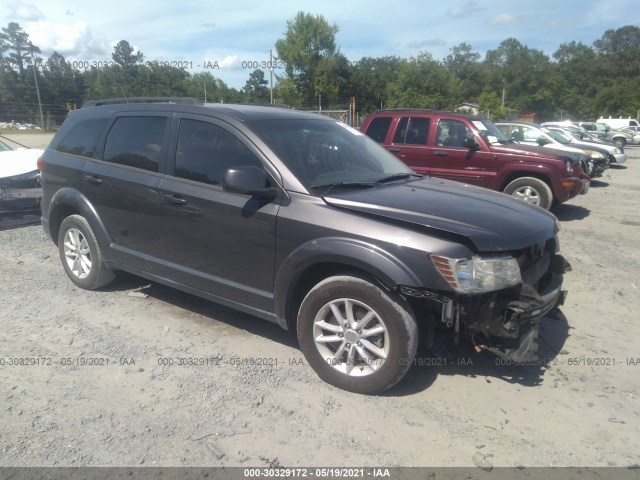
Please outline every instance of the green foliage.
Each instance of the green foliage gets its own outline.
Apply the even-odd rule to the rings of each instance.
[[[340,51],[335,38],[339,28],[321,16],[300,12],[288,22],[284,37],[275,42],[278,61],[285,65],[284,73],[275,77],[274,102],[315,109],[321,96],[322,108],[345,108],[354,97],[359,114],[364,115],[376,109],[390,107],[450,109],[463,102],[475,102],[494,119],[505,117],[509,109],[536,113],[538,121],[564,118],[594,119],[600,116],[635,116],[640,109],[640,27],[629,26],[608,30],[590,46],[577,42],[562,43],[550,58],[542,52],[528,47],[515,38],[506,39],[483,57],[468,43],[457,44],[443,60],[434,59],[427,51],[408,59],[392,56],[374,58],[366,57],[351,63]],[[270,94],[264,70],[253,70],[241,91],[230,87],[207,71],[192,74],[179,68],[144,62],[144,55],[123,39],[113,48],[113,65],[79,71],[56,52],[44,61],[36,55],[41,52],[18,23],[12,22],[0,32],[0,115],[3,120],[34,121],[39,118],[36,84],[37,80],[46,117],[61,123],[68,109],[90,99],[137,96],[192,96],[211,102],[270,103]],[[503,91],[506,103],[501,107]]]
[[[397,79],[387,85],[388,106],[402,108],[418,108],[439,109],[452,108],[450,86],[451,75],[440,61],[435,60],[428,52],[422,52],[417,57],[413,57],[400,67]]]
[[[287,30],[284,38],[276,41],[275,45],[278,59],[285,63],[285,74],[281,79],[286,82],[282,92],[285,101],[295,106],[312,105],[316,103],[318,95],[324,95],[334,98],[339,91],[342,61],[335,41],[335,35],[339,28],[335,25],[330,25],[322,15],[315,16],[300,11],[293,20],[287,21]]]
[[[246,96],[246,103],[269,104],[270,100],[269,83],[265,78],[264,70],[256,69],[250,75],[243,89]]]

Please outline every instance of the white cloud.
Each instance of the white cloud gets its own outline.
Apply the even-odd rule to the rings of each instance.
[[[45,17],[41,11],[33,4],[24,3],[24,2],[19,1],[9,5],[10,11],[9,16],[12,20],[35,21],[43,20]]]
[[[51,54],[54,50],[66,57],[73,57],[80,60],[89,60],[99,56],[109,55],[110,51],[108,43],[94,39],[91,30],[85,22],[78,22],[74,24],[70,24],[56,23],[42,20],[37,22],[29,22],[25,29],[29,35],[31,41],[41,49],[44,54]]]
[[[490,25],[502,25],[514,23],[518,21],[520,17],[515,15],[509,14],[500,14],[492,17],[491,16]]]

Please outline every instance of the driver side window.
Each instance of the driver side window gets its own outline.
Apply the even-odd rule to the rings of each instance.
[[[183,119],[180,124],[176,153],[175,176],[191,180],[214,185],[221,185],[227,169],[238,166],[253,166],[262,167],[260,160],[237,138],[231,133],[217,125],[201,121],[189,119]]]

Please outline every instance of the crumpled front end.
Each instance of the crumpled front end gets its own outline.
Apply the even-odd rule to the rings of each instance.
[[[541,319],[556,307],[564,303],[566,292],[562,288],[564,273],[571,270],[570,264],[559,253],[557,236],[544,242],[512,253],[521,281],[509,287],[490,292],[466,295],[458,291],[454,294],[401,287],[400,292],[415,301],[419,299],[430,306],[429,311],[436,315],[436,326],[453,329],[454,342],[458,343],[461,336],[466,336],[471,340],[477,352],[488,351],[513,363],[527,362],[536,360],[538,347],[537,340]],[[500,267],[500,275],[507,276],[505,267]]]
[[[4,210],[21,210],[38,207],[42,196],[42,191],[39,170],[8,177],[0,178],[0,207]]]

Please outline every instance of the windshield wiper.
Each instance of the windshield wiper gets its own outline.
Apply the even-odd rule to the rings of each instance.
[[[425,176],[424,174],[412,173],[397,173],[382,178],[377,180],[376,179],[376,183],[384,183],[399,180],[404,180],[409,178],[413,176],[416,177],[421,178]]]
[[[328,187],[326,191],[321,196],[326,196],[330,191],[337,187],[345,187],[350,188],[348,187],[363,188],[372,188],[377,186],[377,183],[371,182],[352,181],[350,182],[340,182],[329,184],[310,185],[310,188],[321,188]]]

